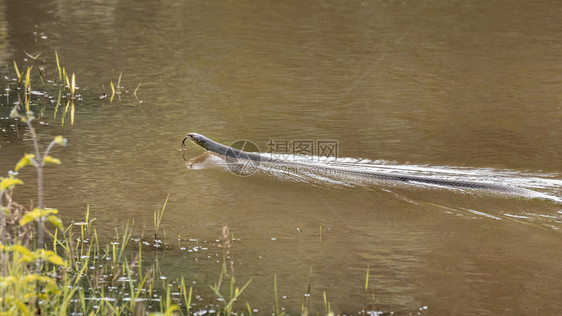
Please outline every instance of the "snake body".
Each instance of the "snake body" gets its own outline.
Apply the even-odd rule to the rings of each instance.
[[[206,150],[222,156],[238,159],[246,159],[258,162],[263,160],[263,157],[257,153],[248,152],[244,151],[221,144],[210,139],[202,135],[195,133],[190,133],[184,138],[183,143],[186,139],[190,139],[194,143]]]
[[[334,174],[378,180],[408,183],[418,183],[455,188],[483,190],[534,197],[560,202],[559,198],[547,196],[541,193],[527,189],[492,183],[446,179],[442,179],[424,176],[407,175],[403,175],[380,172],[369,170],[361,170],[357,168],[349,168],[324,164],[320,165],[311,163],[290,161],[262,155],[258,153],[248,152],[230,147],[219,143],[197,133],[190,133],[184,138],[183,142],[188,139],[204,149],[215,154],[241,162],[248,160],[257,163],[266,164],[273,167],[283,167],[306,168],[316,173],[325,174]]]

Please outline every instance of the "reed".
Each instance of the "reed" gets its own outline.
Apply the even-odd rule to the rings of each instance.
[[[366,271],[365,282],[365,292],[369,291],[368,290],[369,280],[369,274],[370,266],[368,266]]]
[[[115,95],[115,88],[113,82],[114,81],[110,81],[110,84],[112,92],[110,99],[110,103],[112,103]]]
[[[113,102],[116,96],[117,100],[120,104],[122,101],[122,96],[124,96],[131,92],[122,85],[123,72],[120,72],[118,79],[116,84],[114,84],[113,80],[110,80],[110,84],[109,85],[111,89],[111,94],[109,98],[110,99],[110,103],[114,103]],[[142,83],[139,83],[136,87],[133,92],[133,95],[138,103],[142,103],[142,101],[139,97],[137,93],[139,90]],[[105,94],[101,97],[102,99],[107,97],[108,96],[104,93]]]
[[[138,102],[142,102],[141,101],[138,97],[137,95],[137,91],[138,91],[141,85],[141,83],[139,83],[135,89],[133,94],[134,94],[135,97]]]
[[[166,207],[169,198],[169,194],[168,194],[161,209],[154,212],[154,226],[155,230],[154,235],[154,240],[158,240],[158,233]]]
[[[59,59],[58,53],[59,52],[55,51],[55,55],[57,67],[58,78],[58,82],[61,82],[62,80],[62,72]],[[56,78],[55,81],[56,83]]]
[[[17,100],[13,105],[12,113],[17,112],[25,114],[32,112],[32,107],[33,103],[39,103],[43,105],[37,113],[40,118],[44,117],[45,106],[49,100],[55,105],[53,109],[54,110],[53,119],[56,119],[59,112],[60,105],[65,98],[69,101],[64,109],[64,115],[61,119],[61,124],[64,124],[65,116],[69,114],[72,126],[75,121],[75,100],[81,100],[81,96],[78,93],[77,77],[75,73],[70,74],[62,64],[60,55],[55,51],[55,59],[57,70],[54,78],[50,80],[44,60],[40,60],[41,53],[34,55],[26,53],[30,60],[27,66],[21,67],[15,60],[13,63],[14,70],[13,81],[9,80],[7,86],[6,103],[10,106],[10,99],[15,97]],[[16,133],[19,135],[18,129],[19,125],[15,124]],[[41,85],[38,85],[33,83],[39,80]],[[12,75],[7,72],[6,79]],[[55,102],[54,96],[58,96]],[[12,117],[18,117],[18,115],[12,115]]]
[[[275,307],[275,311],[276,315],[281,316],[282,316],[286,313],[280,311],[279,303],[278,299],[277,282],[277,276],[278,275],[274,274],[274,289]]]
[[[45,86],[47,78],[46,80],[45,70],[44,66],[40,65],[38,59],[38,57],[42,54],[40,53],[36,55],[32,55],[26,52],[24,52],[27,56],[33,60],[35,66],[38,71],[42,84]]]
[[[223,250],[223,259],[219,276],[218,281],[209,286],[218,300],[222,302],[223,304],[216,313],[220,315],[222,313],[229,315],[236,310],[235,304],[239,299],[242,294],[252,281],[252,279],[250,279],[240,288],[236,286],[232,261],[230,261],[230,267],[231,273],[227,273],[227,260],[229,257],[229,253],[232,241],[228,226],[224,226],[222,232],[221,240],[222,244],[220,245]],[[228,295],[223,294],[224,292],[222,288],[223,278],[229,278],[230,280],[228,288]]]

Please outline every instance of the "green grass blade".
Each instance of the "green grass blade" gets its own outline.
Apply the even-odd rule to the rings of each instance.
[[[22,77],[16,62],[14,59],[14,66],[18,79],[18,85],[21,80],[21,76]]]
[[[110,81],[110,85],[112,90],[112,94],[110,99],[110,103],[112,103],[115,95],[115,89],[114,85],[112,81]]]
[[[366,291],[368,290],[369,276],[369,265],[366,272],[365,288],[365,292]]]
[[[55,51],[55,55],[56,59],[57,67],[59,78],[59,82],[62,81],[62,73],[60,65],[59,58],[57,51]]]

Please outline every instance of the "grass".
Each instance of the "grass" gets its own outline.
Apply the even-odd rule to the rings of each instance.
[[[223,258],[218,281],[212,285],[209,286],[217,298],[222,304],[217,311],[217,315],[224,311],[224,314],[229,315],[233,313],[236,309],[235,303],[237,302],[244,291],[252,281],[251,279],[246,282],[242,288],[237,287],[234,275],[233,260],[228,261],[230,270],[230,274],[228,273],[227,264],[232,243],[232,236],[230,233],[228,226],[224,226],[222,230],[221,243],[219,246],[223,249]],[[222,291],[223,280],[225,277],[230,279],[229,285],[226,292]]]
[[[46,75],[45,66],[39,61],[40,53],[34,56],[30,54],[26,53],[33,61],[32,65],[26,66],[25,70],[21,71],[16,61],[13,62],[16,79],[16,85],[13,90],[8,84],[8,91],[16,91],[15,96],[17,100],[14,104],[11,115],[24,118],[33,113],[31,112],[30,105],[33,99],[31,82],[33,69],[37,69],[37,74],[41,82],[40,86],[35,88],[38,95],[46,96],[49,95],[58,95],[53,117],[56,118],[58,110],[62,100],[67,99],[64,114],[61,119],[63,126],[65,118],[69,113],[72,126],[75,120],[75,101],[81,97],[76,93],[77,88],[75,72],[68,78],[65,67],[61,66],[59,55],[55,51],[55,57],[57,66],[58,74],[53,80],[49,80]],[[33,101],[46,103],[45,98],[38,97]],[[44,110],[44,106],[39,112],[41,117]],[[9,94],[6,101],[9,105]],[[21,111],[25,114],[21,116]]]
[[[71,126],[75,124],[76,114],[76,108],[82,98],[79,92],[78,79],[75,72],[70,72],[64,65],[60,54],[55,51],[53,64],[57,67],[50,76],[46,66],[47,61],[42,59],[42,53],[34,54],[24,53],[29,57],[29,61],[23,66],[15,61],[13,61],[13,76],[6,65],[6,71],[5,78],[13,77],[13,81],[8,79],[7,84],[4,88],[9,92],[6,96],[6,105],[10,105],[10,99],[14,100],[13,105],[14,111],[18,111],[26,113],[30,111],[30,103],[43,104],[34,115],[38,118],[43,118],[48,103],[57,104],[51,109],[55,112],[51,115],[53,119],[59,119],[63,126],[69,118]],[[122,97],[130,92],[122,86],[122,81],[123,73],[121,72],[118,78],[116,87],[111,80],[110,84],[112,92],[110,99],[111,104],[117,95],[119,103]],[[138,103],[143,103],[139,96],[139,91],[141,84],[138,83],[132,94]],[[104,92],[100,98],[103,103],[107,96]],[[16,124],[16,132],[19,136],[18,127]]]
[[[123,72],[120,72],[117,82],[117,85],[114,85],[113,81],[111,79],[110,82],[111,94],[110,99],[110,103],[113,103],[115,96],[117,96],[119,104],[121,101],[121,96],[125,94],[125,93],[129,93],[129,90],[122,86],[121,83]],[[139,98],[137,93],[141,85],[141,83],[139,83],[136,87],[133,93],[133,95],[138,103],[142,103],[143,101]]]
[[[154,240],[158,240],[158,233],[163,217],[166,206],[168,202],[169,197],[169,193],[161,209],[154,212],[154,226],[155,230],[154,235]]]
[[[278,296],[277,285],[277,276],[278,275],[274,274],[274,283],[273,281],[274,287],[274,291],[275,305],[275,309],[276,315],[278,315],[282,316],[286,313],[280,311]]]
[[[73,222],[65,228],[59,224],[58,211],[51,209],[30,211],[14,203],[11,198],[16,185],[23,184],[17,179],[12,177],[2,178],[2,198],[11,202],[3,207],[3,218],[5,227],[2,231],[2,266],[0,310],[9,314],[31,315],[36,314],[59,314],[80,313],[90,315],[121,315],[154,313],[166,315],[189,315],[192,305],[193,287],[188,288],[183,277],[175,282],[162,281],[157,263],[146,264],[141,240],[134,242],[132,229],[127,225],[121,234],[116,230],[113,242],[101,245],[94,223],[96,218],[91,218],[88,209],[82,222]],[[236,303],[250,283],[250,280],[241,288],[237,287],[234,275],[225,273],[227,265],[225,261],[221,269],[218,282],[211,287],[217,299],[224,303],[216,309],[218,314],[229,314],[235,311]],[[46,222],[54,223],[43,248],[34,243],[37,230],[32,224],[39,218],[47,218],[57,216],[57,221],[38,221],[38,228]],[[179,298],[172,298],[171,291],[180,293]],[[223,282],[228,278],[229,283]]]

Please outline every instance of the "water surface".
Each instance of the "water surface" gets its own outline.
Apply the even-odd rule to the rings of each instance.
[[[100,231],[107,236],[128,221],[151,227],[154,210],[170,195],[162,226],[172,247],[158,257],[164,273],[172,279],[183,274],[205,294],[218,275],[221,249],[215,245],[223,225],[228,225],[236,240],[231,251],[236,277],[241,282],[254,278],[244,298],[263,315],[273,311],[273,273],[277,274],[281,307],[297,314],[310,285],[310,308],[323,311],[323,290],[336,313],[354,314],[363,309],[400,313],[463,314],[556,314],[562,310],[562,269],[561,206],[538,200],[416,186],[344,186],[324,182],[294,181],[262,176],[240,177],[220,168],[186,169],[179,153],[181,141],[187,132],[198,132],[227,144],[242,138],[252,140],[264,151],[270,140],[302,141],[337,140],[339,157],[363,158],[393,166],[476,172],[472,176],[511,181],[559,197],[562,178],[562,97],[561,93],[562,9],[556,1],[495,1],[406,3],[401,1],[307,2],[264,3],[257,1],[229,3],[105,1],[23,1],[0,1],[0,60],[11,70],[12,59],[22,63],[26,53],[41,53],[51,76],[55,76],[54,51],[58,51],[66,68],[76,74],[83,100],[77,104],[76,123],[73,127],[54,119],[48,105],[38,132],[43,141],[63,133],[70,144],[53,152],[64,164],[46,170],[46,205],[59,208],[67,222],[82,217],[88,204]],[[1,171],[8,172],[23,153],[31,151],[30,137],[16,135],[7,117],[6,97],[2,97]],[[122,84],[132,92],[140,82],[139,103],[130,92],[114,103],[99,98],[122,73]],[[20,173],[27,185],[16,193],[24,204],[34,197],[32,170]],[[192,145],[187,152],[194,157],[203,152]],[[364,290],[367,267],[371,275],[368,292]]]

